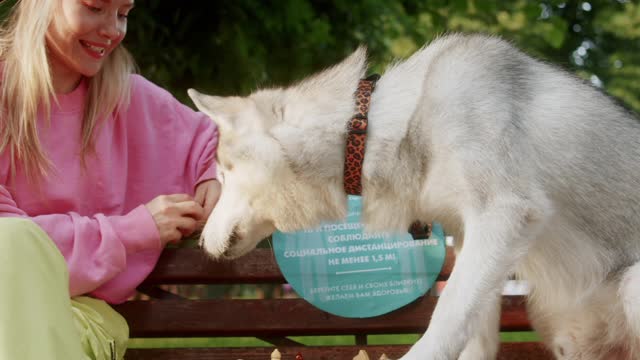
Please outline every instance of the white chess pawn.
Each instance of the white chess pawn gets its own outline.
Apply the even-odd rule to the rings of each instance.
[[[355,360],[370,360],[369,356],[368,355],[365,350],[360,350],[358,354],[352,359]]]
[[[281,360],[281,354],[278,349],[275,349],[271,354],[271,360]]]

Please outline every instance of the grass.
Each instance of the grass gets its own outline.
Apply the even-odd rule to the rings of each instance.
[[[195,348],[202,347],[271,347],[273,345],[255,338],[249,337],[234,337],[230,338],[164,338],[160,339],[148,338],[143,338],[131,339],[129,343],[129,348],[176,348],[191,347]],[[306,336],[304,337],[289,337],[293,340],[308,345],[338,346],[339,345],[355,345],[355,340],[353,336]],[[413,344],[419,339],[420,335],[415,334],[401,335],[368,335],[368,343],[374,345],[383,344]],[[501,333],[501,341],[506,342],[520,342],[539,341],[537,334],[533,332],[510,332],[506,333]]]

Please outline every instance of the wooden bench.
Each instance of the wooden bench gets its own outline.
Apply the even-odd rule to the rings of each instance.
[[[425,331],[428,319],[436,304],[437,297],[428,294],[403,308],[375,318],[357,319],[339,317],[317,309],[302,299],[268,299],[250,300],[232,299],[188,300],[158,288],[162,284],[281,284],[285,282],[270,249],[257,249],[242,258],[229,262],[213,262],[199,249],[165,249],[156,268],[139,289],[150,296],[152,300],[132,300],[115,307],[129,322],[132,338],[201,337],[255,337],[270,343],[273,347],[237,348],[230,347],[220,348],[129,349],[126,356],[126,360],[155,360],[170,359],[193,360],[269,360],[271,352],[277,347],[282,354],[282,360],[294,359],[297,353],[301,352],[305,360],[350,360],[357,354],[359,349],[365,349],[372,359],[378,359],[383,352],[392,358],[398,358],[408,349],[410,345],[367,345],[367,334],[420,334]],[[515,296],[503,296],[501,330],[505,332],[530,330],[522,298]],[[499,359],[503,360],[552,359],[540,343],[532,342],[501,343]],[[354,335],[356,345],[312,347],[300,344],[288,338],[288,336]],[[446,261],[438,280],[446,280],[451,272],[454,261],[453,251],[448,247]]]

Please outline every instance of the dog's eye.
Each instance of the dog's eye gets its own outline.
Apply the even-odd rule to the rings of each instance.
[[[279,106],[273,105],[272,108],[272,112],[275,118],[281,120],[285,119],[284,118],[285,109],[284,106]]]

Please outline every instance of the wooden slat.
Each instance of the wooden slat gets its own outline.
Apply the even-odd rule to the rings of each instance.
[[[174,294],[174,293],[161,288],[159,286],[142,284],[142,285],[138,286],[137,291],[141,293],[156,299],[169,300],[169,299],[180,300],[189,300],[181,295]]]
[[[176,359],[185,360],[234,360],[238,359],[249,360],[269,360],[273,348],[257,347],[259,348],[217,348],[189,349],[132,349],[127,351],[125,360],[172,360]],[[330,347],[291,347],[279,348],[283,360],[293,360],[299,351],[306,360],[351,360],[363,346],[332,346]],[[539,343],[521,342],[523,343],[502,343],[497,360],[549,360],[553,359],[549,352]],[[378,359],[383,353],[394,359],[399,358],[409,349],[409,345],[388,345],[384,346],[367,346],[366,350],[371,359]]]
[[[257,249],[240,258],[233,261],[214,261],[201,249],[190,248],[164,249],[154,270],[145,281],[146,285],[163,284],[223,284],[262,283],[283,283],[284,279],[270,249]]]
[[[238,259],[231,261],[213,261],[202,249],[188,248],[171,248],[163,252],[154,270],[145,281],[145,285],[170,284],[233,284],[284,283],[285,279],[279,269],[271,249],[257,249]],[[449,277],[454,263],[455,257],[452,249],[448,246],[445,263],[438,279],[445,280]]]
[[[322,311],[302,299],[219,300],[191,300],[187,301],[167,300],[132,301],[116,306],[116,310],[123,314],[130,324],[132,337],[174,337],[219,336],[267,336],[363,334],[420,333],[426,329],[428,320],[438,300],[431,296],[424,296],[413,303],[395,311],[378,317],[362,319],[343,318]],[[521,297],[503,297],[503,305],[501,328],[505,331],[523,331],[531,329],[529,324]]]

